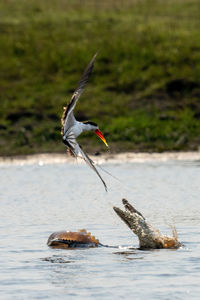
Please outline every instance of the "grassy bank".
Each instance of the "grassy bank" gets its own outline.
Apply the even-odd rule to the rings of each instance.
[[[200,4],[198,0],[152,0],[130,1],[48,0],[1,0],[0,5],[0,155],[24,154],[39,152],[55,152],[64,150],[60,135],[60,119],[63,107],[70,99],[72,93],[84,69],[95,52],[99,51],[93,74],[86,89],[77,106],[76,115],[79,120],[92,120],[97,122],[104,133],[113,151],[130,151],[196,150],[200,144],[200,20],[199,16]],[[104,149],[102,144],[92,135],[83,135],[79,141],[89,152]]]

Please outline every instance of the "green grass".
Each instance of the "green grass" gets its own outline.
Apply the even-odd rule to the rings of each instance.
[[[80,121],[90,119],[97,122],[107,138],[112,151],[143,151],[192,150],[198,149],[200,142],[200,21],[199,15],[200,5],[199,0],[168,0],[114,1],[48,0],[1,0],[0,6],[0,155],[23,154],[41,152],[64,152],[60,134],[60,119],[63,107],[68,102],[83,71],[93,55],[98,51],[94,71],[85,91],[78,103],[75,114]],[[104,149],[102,144],[92,134],[80,136],[80,142],[87,150],[92,152]]]

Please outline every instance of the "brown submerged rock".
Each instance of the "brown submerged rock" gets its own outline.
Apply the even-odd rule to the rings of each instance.
[[[97,239],[84,229],[83,229],[76,232],[64,231],[56,232],[52,233],[49,237],[47,243],[48,246],[55,248],[62,248],[66,249],[68,248],[87,247],[97,247],[99,244],[99,240]]]

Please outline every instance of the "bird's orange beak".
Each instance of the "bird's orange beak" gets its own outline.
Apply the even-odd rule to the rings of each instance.
[[[103,135],[99,129],[97,129],[96,131],[95,129],[95,134],[99,136],[100,139],[104,142],[107,147],[109,147]]]

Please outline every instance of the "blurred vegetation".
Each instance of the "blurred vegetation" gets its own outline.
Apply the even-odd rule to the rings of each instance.
[[[77,119],[96,121],[110,144],[112,152],[129,151],[197,150],[200,144],[200,17],[200,0],[101,0],[0,0],[0,155],[24,154],[39,152],[61,152],[65,149],[60,137],[60,120],[63,106],[70,101],[71,95],[91,57],[98,51],[94,70],[85,91],[79,101],[75,111]],[[105,150],[103,143],[91,134],[83,134],[78,141],[90,152]]]

